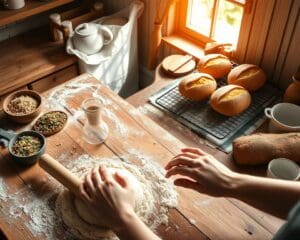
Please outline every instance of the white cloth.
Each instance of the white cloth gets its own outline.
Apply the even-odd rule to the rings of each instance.
[[[115,14],[92,21],[93,23],[100,24],[106,19],[113,17],[124,17],[128,19],[128,21],[124,26],[110,25],[104,25],[112,30],[114,38],[112,42],[102,48],[100,52],[92,55],[87,55],[74,48],[72,41],[72,35],[67,42],[66,51],[70,54],[76,55],[79,59],[79,68],[81,73],[87,72],[94,76],[97,79],[102,81],[114,91],[123,97],[129,96],[138,90],[139,84],[138,67],[137,20],[143,11],[144,5],[142,1],[134,0],[129,6]]]

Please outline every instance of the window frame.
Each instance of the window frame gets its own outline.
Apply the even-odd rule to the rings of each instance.
[[[200,45],[200,46],[204,47],[207,42],[215,41],[213,39],[206,36],[187,27],[186,26],[187,17],[188,11],[188,4],[189,0],[179,0],[178,3],[176,10],[176,18],[177,20],[175,24],[175,32],[180,36]],[[245,9],[244,10],[241,23],[240,30],[241,31],[243,24],[243,20],[246,14],[250,12],[252,4],[252,0],[247,0],[244,4],[242,3],[238,0],[225,0],[243,7]],[[211,35],[213,31],[216,24],[215,19],[215,13],[212,20],[212,26],[210,30],[210,35]],[[214,4],[213,9],[214,13],[217,4],[219,0],[214,0]],[[239,44],[238,43],[239,39],[237,42],[237,46]]]

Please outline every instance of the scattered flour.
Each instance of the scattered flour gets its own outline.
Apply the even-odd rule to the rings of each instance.
[[[103,114],[107,116],[113,123],[115,126],[116,131],[122,136],[124,136],[128,135],[128,129],[126,125],[118,119],[118,118],[115,113],[114,113],[110,110],[106,108],[105,108],[103,112]]]
[[[0,200],[6,201],[8,196],[7,195],[7,188],[5,183],[3,179],[1,177],[0,180]]]
[[[45,239],[49,240],[56,239],[67,240],[72,239],[71,234],[64,228],[60,219],[55,214],[53,202],[57,192],[61,187],[57,185],[57,191],[54,191],[45,195],[41,196],[27,185],[25,185],[17,191],[13,193],[8,192],[5,182],[0,178],[0,185],[1,197],[0,202],[4,203],[9,202],[9,204],[6,204],[6,209],[4,213],[7,216],[6,221],[10,222],[12,218],[13,219],[19,219],[19,221],[24,222],[27,227],[31,232],[35,236]]]
[[[189,219],[189,222],[194,225],[196,224],[196,220],[193,219]]]
[[[84,82],[82,82],[88,78],[89,77],[84,76],[82,76],[86,78],[80,78],[65,85],[64,86],[63,88],[55,89],[51,92],[47,98],[45,103],[45,107],[49,109],[55,109],[62,108],[67,106],[67,100],[75,95],[75,94],[88,89],[92,90],[94,92],[98,89],[99,85],[99,84],[88,83]]]
[[[142,219],[154,230],[161,224],[167,224],[168,220],[168,208],[177,206],[177,194],[171,181],[164,177],[165,173],[164,169],[157,164],[148,156],[137,150],[131,150],[130,153],[123,156],[108,158],[94,158],[87,155],[72,156],[72,161],[68,161],[72,155],[63,153],[58,159],[63,161],[68,169],[77,169],[74,173],[80,175],[97,164],[105,163],[107,165],[118,166],[122,166],[126,168],[130,168],[143,182],[147,189],[151,194],[147,197],[149,201],[145,201],[144,206],[140,209],[141,215],[146,216]],[[53,178],[49,176],[47,181],[53,186],[53,190],[43,195],[38,193],[28,185],[25,185],[17,191],[13,193],[9,193],[4,179],[0,178],[0,202],[9,202],[6,206],[11,206],[6,211],[8,222],[11,219],[19,219],[24,222],[33,235],[47,240],[58,239],[65,240],[74,239],[74,237],[69,229],[63,224],[61,219],[55,212],[55,202],[57,195],[63,188]],[[141,160],[142,166],[133,165],[132,161],[137,159]]]

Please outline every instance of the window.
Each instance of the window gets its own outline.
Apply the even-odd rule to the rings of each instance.
[[[242,20],[244,12],[245,12],[246,0],[180,0],[178,11],[179,16],[177,25],[178,27],[179,33],[195,38],[204,44],[209,41],[214,40],[223,43],[231,43],[236,46],[238,39]],[[251,1],[247,0],[247,4]]]

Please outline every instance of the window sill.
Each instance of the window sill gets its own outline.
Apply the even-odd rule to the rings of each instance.
[[[163,37],[162,40],[165,43],[173,48],[174,48],[180,51],[193,56],[194,57],[199,60],[201,58],[204,56],[204,50],[202,47],[186,38],[183,37],[176,34],[171,34],[173,35]]]

